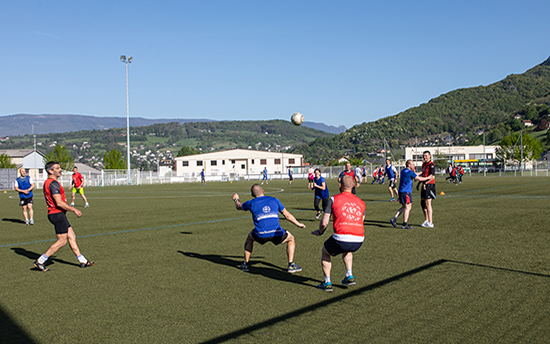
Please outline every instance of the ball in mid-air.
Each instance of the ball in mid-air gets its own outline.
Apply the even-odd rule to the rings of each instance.
[[[291,121],[294,125],[299,126],[304,122],[304,118],[303,114],[302,114],[298,112],[294,112],[291,117]]]

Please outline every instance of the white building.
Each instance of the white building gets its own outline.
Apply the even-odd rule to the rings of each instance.
[[[213,180],[223,180],[228,177],[234,178],[239,177],[250,179],[258,179],[262,171],[266,168],[271,179],[272,175],[286,175],[289,167],[303,166],[303,156],[300,154],[283,153],[241,149],[233,149],[235,150],[220,151],[186,156],[176,157],[175,162],[176,175],[179,177],[193,177],[200,178],[200,173],[204,168],[206,179]]]
[[[4,150],[0,150],[0,154],[4,154],[10,156],[17,169],[24,168],[29,176],[35,180],[42,179],[48,176],[44,170],[44,155],[40,152],[33,149],[6,149]]]
[[[495,159],[495,149],[499,146],[488,146],[481,145],[477,146],[441,146],[419,147],[407,147],[405,150],[405,160],[414,160],[417,166],[421,166],[422,160],[423,152],[427,150],[431,153],[433,159],[435,159],[438,153],[444,155],[447,159],[451,158],[453,160],[466,160],[489,159]]]

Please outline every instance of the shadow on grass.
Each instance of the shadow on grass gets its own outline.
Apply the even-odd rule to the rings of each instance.
[[[25,332],[23,328],[19,326],[16,322],[12,320],[8,314],[0,307],[0,343],[26,343],[33,344],[37,342],[32,339],[30,335]]]
[[[2,221],[10,222],[15,223],[21,224],[25,224],[25,221],[21,220],[22,219],[17,219],[3,218]]]
[[[189,235],[194,233],[191,232],[184,231],[180,232],[180,234]]]
[[[23,249],[23,248],[16,247],[14,248],[10,248],[17,254],[23,256],[33,261],[37,260],[41,255],[37,253]],[[66,260],[55,258],[55,256],[53,256],[48,259],[45,264],[46,266],[54,264],[56,262],[68,265],[71,265],[80,267],[80,264],[64,261]],[[37,268],[33,268],[33,270],[38,270]]]
[[[272,326],[278,323],[286,321],[313,311],[364,293],[381,287],[440,265],[447,263],[457,264],[498,270],[550,278],[550,275],[543,274],[492,266],[451,260],[441,259],[383,280],[346,293],[330,299],[320,302],[311,305],[253,325],[244,328],[209,340],[201,343],[208,344],[221,343],[232,340],[255,331]]]
[[[299,273],[292,274],[288,272],[286,268],[283,268],[261,260],[255,260],[251,259],[249,262],[250,269],[247,273],[264,276],[265,277],[303,285],[316,288],[316,283],[320,283],[320,281],[298,275]],[[221,265],[224,265],[236,269],[243,263],[243,256],[228,256],[213,254],[204,254],[189,252],[177,251],[187,257],[200,259]],[[314,282],[314,284],[308,283],[309,282]]]
[[[382,228],[389,228],[393,229],[393,227],[389,221],[381,221],[365,220],[364,223],[365,225],[374,226]]]

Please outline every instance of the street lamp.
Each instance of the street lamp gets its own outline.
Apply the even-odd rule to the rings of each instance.
[[[120,57],[121,62],[125,63],[126,67],[126,94],[127,116],[127,171],[128,185],[131,185],[130,164],[130,141],[129,120],[129,103],[128,80],[128,65],[132,62],[132,58],[131,56],[127,58],[126,58],[125,54]]]

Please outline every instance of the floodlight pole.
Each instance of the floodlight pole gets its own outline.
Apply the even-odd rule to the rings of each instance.
[[[131,56],[127,59],[125,55],[120,56],[121,62],[125,63],[126,67],[126,96],[127,118],[127,173],[128,185],[131,185],[131,180],[130,159],[130,142],[129,119],[129,98],[128,75],[128,65],[132,62],[132,58]]]

